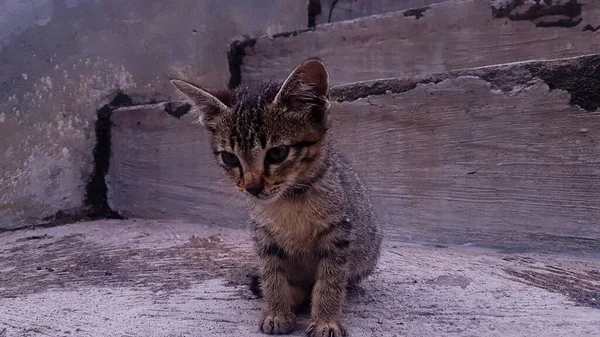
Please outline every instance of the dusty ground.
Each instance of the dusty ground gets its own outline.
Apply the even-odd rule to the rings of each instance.
[[[261,302],[248,289],[249,275],[253,272],[254,260],[248,235],[244,230],[213,228],[195,224],[140,220],[101,221],[0,234],[0,337],[31,336],[259,336],[257,322]],[[346,311],[347,325],[352,336],[530,336],[535,333],[541,336],[600,336],[600,260],[555,255],[507,254],[466,247],[439,247],[387,242],[378,270],[349,301]],[[301,336],[307,317],[301,317],[295,336]]]

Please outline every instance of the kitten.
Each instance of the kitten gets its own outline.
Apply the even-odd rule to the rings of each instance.
[[[283,83],[265,82],[257,86],[240,88],[233,91],[209,91],[180,80],[172,80],[173,85],[188,97],[198,109],[200,123],[211,133],[211,144],[218,162],[247,198],[253,227],[253,237],[260,264],[260,285],[265,304],[259,329],[266,334],[287,334],[294,331],[296,319],[295,312],[304,304],[310,304],[310,320],[307,330],[308,336],[347,336],[346,331],[342,324],[341,315],[347,289],[373,272],[379,258],[382,235],[375,218],[366,188],[347,162],[337,151],[329,133],[331,121],[328,97],[328,73],[320,60],[312,59],[299,64]]]

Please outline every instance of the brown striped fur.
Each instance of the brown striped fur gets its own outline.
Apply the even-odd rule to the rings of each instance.
[[[308,336],[346,336],[341,314],[348,286],[356,283],[374,271],[378,259],[382,237],[366,189],[347,161],[339,154],[329,135],[330,119],[328,96],[328,74],[321,62],[313,59],[301,63],[283,83],[267,82],[251,87],[243,87],[230,92],[212,92],[179,80],[171,82],[198,107],[199,120],[211,133],[211,143],[218,162],[234,181],[246,200],[253,226],[253,237],[260,264],[260,286],[265,305],[260,323],[260,330],[267,334],[288,334],[295,330],[295,311],[306,304],[310,305],[311,318],[307,331]]]

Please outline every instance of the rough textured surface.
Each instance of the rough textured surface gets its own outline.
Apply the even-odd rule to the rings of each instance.
[[[0,135],[0,228],[13,228],[37,223],[59,211],[74,212],[84,204],[86,186],[94,169],[92,152],[96,138],[94,133],[97,110],[112,99],[117,89],[123,89],[138,102],[168,98],[168,79],[172,77],[189,78],[213,85],[224,85],[229,76],[226,54],[230,41],[245,34],[256,35],[269,34],[306,27],[306,4],[304,0],[256,1],[250,7],[246,1],[182,0],[163,2],[105,0],[87,1],[71,0],[65,1],[35,0],[25,1],[7,0],[0,3]]]
[[[109,207],[126,217],[163,218],[173,218],[191,220],[202,218],[204,223],[224,225],[238,225],[245,217],[245,212],[237,202],[231,183],[214,161],[214,156],[209,146],[208,134],[199,126],[192,123],[193,117],[191,113],[178,119],[164,110],[176,103],[119,108],[113,113],[111,138],[112,148],[111,164],[107,177]]]
[[[247,275],[254,273],[254,259],[248,234],[245,230],[225,229],[186,223],[134,220],[122,222],[106,221],[0,234],[0,305],[0,335],[4,337],[37,336],[244,336],[259,337],[257,324],[261,302],[249,291]],[[345,313],[350,333],[354,336],[524,336],[543,331],[545,336],[598,336],[600,332],[600,311],[597,307],[600,290],[599,261],[582,258],[528,254],[505,254],[462,247],[441,247],[401,244],[387,241],[379,268],[351,297]],[[520,277],[518,273],[546,275],[543,282]],[[302,336],[307,316],[301,316],[295,336]],[[587,302],[576,296],[587,292],[596,302]],[[571,284],[571,292],[555,288],[566,283]]]
[[[402,227],[402,235],[414,239],[434,239],[450,242],[468,242],[525,249],[598,250],[600,232],[600,173],[596,156],[600,151],[600,136],[592,131],[600,128],[600,116],[569,105],[569,93],[560,90],[550,91],[547,85],[540,81],[504,93],[482,79],[470,77],[460,77],[435,84],[418,85],[416,89],[406,93],[371,97],[335,106],[340,115],[352,115],[351,122],[341,123],[337,133],[345,151],[359,167],[374,195],[374,201],[387,224]]]
[[[333,89],[334,134],[342,151],[366,180],[385,227],[392,228],[396,239],[481,245],[513,250],[530,250],[580,252],[599,252],[600,225],[600,172],[597,155],[600,151],[600,114],[594,112],[600,104],[600,55],[553,62],[533,62],[461,71],[412,79],[385,80],[341,86]],[[164,112],[165,104],[116,110],[114,115],[112,163],[109,173],[109,203],[120,213],[128,217],[172,218],[230,225],[239,224],[246,216],[236,200],[232,186],[215,163],[202,129],[192,123],[192,113],[178,119]]]
[[[396,12],[349,21],[317,26],[315,30],[286,34],[249,40],[237,53],[243,56],[241,64],[241,84],[271,77],[281,78],[300,61],[310,57],[319,57],[328,65],[333,85],[367,80],[428,74],[518,61],[552,59],[596,53],[600,48],[596,27],[600,26],[600,2],[588,0],[530,1],[503,1],[466,0],[462,1],[447,1],[417,10]]]

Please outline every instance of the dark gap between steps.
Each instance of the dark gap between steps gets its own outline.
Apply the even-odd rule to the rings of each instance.
[[[228,64],[228,68],[230,73],[230,77],[228,85],[228,89],[234,89],[238,87],[241,83],[241,68],[244,58],[246,54],[244,49],[253,47],[256,43],[258,39],[247,39],[245,40],[236,40],[232,42],[229,49],[227,54]]]
[[[320,0],[309,0],[308,3],[308,21],[307,25],[308,29],[316,27],[316,17],[322,13],[322,6]]]
[[[86,197],[85,202],[88,217],[115,218],[122,218],[118,213],[110,209],[107,200],[107,187],[105,177],[108,171],[110,163],[111,147],[111,129],[112,125],[111,118],[112,112],[119,107],[133,106],[133,100],[122,92],[118,91],[115,97],[107,104],[100,108],[97,112],[97,119],[95,124],[96,138],[96,144],[93,151],[94,163],[94,169],[90,180],[86,187]]]

